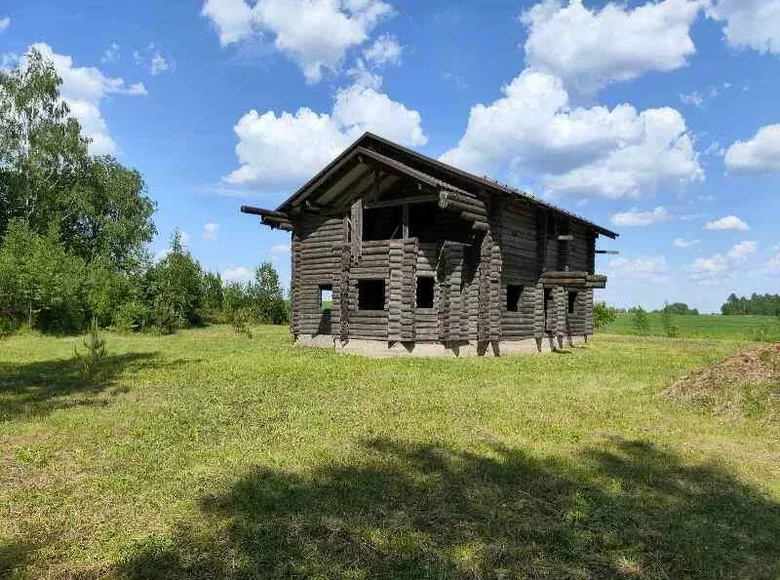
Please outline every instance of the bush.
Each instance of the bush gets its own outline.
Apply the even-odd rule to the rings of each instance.
[[[150,310],[148,306],[142,302],[134,300],[123,303],[114,314],[112,322],[114,329],[120,332],[129,332],[142,331],[146,329],[149,323],[150,317]]]
[[[650,322],[646,311],[641,306],[637,306],[629,311],[632,317],[632,326],[635,333],[640,334],[648,334],[650,330]]]
[[[83,341],[85,352],[84,354],[79,353],[78,348],[74,347],[74,353],[76,358],[80,363],[82,377],[86,379],[93,378],[100,368],[101,363],[108,355],[105,339],[100,334],[97,318],[93,318],[91,323],[89,332]]]
[[[673,323],[672,309],[667,302],[661,312],[661,321],[664,334],[667,337],[673,338],[678,336],[679,328]]]
[[[232,312],[231,319],[231,323],[236,333],[245,334],[248,338],[252,339],[252,334],[249,328],[249,324],[252,317],[251,312],[248,308],[242,307]]]
[[[617,319],[617,312],[615,308],[607,306],[605,302],[598,302],[594,304],[593,313],[594,325],[596,329],[601,329],[613,322]]]

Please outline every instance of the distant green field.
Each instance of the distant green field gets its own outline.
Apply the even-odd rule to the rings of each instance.
[[[673,317],[673,323],[679,328],[679,337],[713,338],[735,340],[763,340],[780,341],[780,318],[769,316],[731,316],[709,315],[681,315]],[[618,334],[634,334],[632,316],[628,314],[621,314],[615,322],[602,329],[603,333]],[[650,335],[660,336],[664,334],[660,314],[656,313],[649,313],[648,317],[650,321]],[[761,337],[757,336],[760,332]]]

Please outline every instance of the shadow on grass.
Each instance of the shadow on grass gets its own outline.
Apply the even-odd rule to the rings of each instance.
[[[361,465],[324,467],[304,475],[260,468],[237,483],[227,494],[203,497],[201,518],[180,526],[172,538],[150,538],[138,545],[131,556],[113,573],[124,578],[540,578],[768,578],[780,575],[780,506],[714,465],[685,465],[680,458],[640,441],[615,440],[583,454],[578,464],[539,462],[519,450],[495,447],[485,457],[432,446],[408,445],[388,440],[368,441]]]
[[[35,416],[45,414],[57,409],[76,406],[106,404],[103,400],[94,397],[113,385],[118,377],[125,372],[139,370],[152,364],[157,355],[150,353],[129,353],[118,355],[112,355],[102,361],[98,374],[92,379],[85,379],[80,375],[78,361],[71,359],[60,359],[22,364],[0,363],[0,421],[7,421],[23,416]]]

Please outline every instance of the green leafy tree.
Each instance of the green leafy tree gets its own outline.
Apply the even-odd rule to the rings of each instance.
[[[593,311],[594,325],[596,329],[601,329],[613,322],[617,319],[617,312],[615,308],[608,306],[603,302],[597,302],[594,304]]]
[[[199,263],[193,259],[190,253],[182,244],[181,234],[177,231],[173,235],[170,248],[166,256],[151,268],[147,274],[147,294],[151,309],[152,325],[162,332],[168,333],[188,325],[196,325],[202,322],[201,308],[203,299],[202,285],[203,273]]]
[[[140,174],[126,168],[110,157],[93,157],[88,154],[88,139],[83,136],[79,124],[69,113],[68,107],[60,98],[59,89],[61,82],[52,65],[33,49],[13,71],[0,71],[0,237],[4,234],[12,220],[19,220],[39,235],[46,235],[55,226],[66,250],[88,262],[105,256],[114,267],[124,270],[137,265],[146,243],[150,241],[155,232],[151,219],[154,209]]]
[[[640,305],[630,310],[632,318],[632,326],[634,331],[638,334],[648,334],[650,330],[650,324],[648,314]]]
[[[281,324],[289,320],[289,314],[278,274],[270,262],[265,262],[256,268],[254,281],[248,289],[259,321],[274,324]]]
[[[56,229],[44,236],[35,233],[23,221],[15,220],[10,223],[0,246],[0,312],[9,319],[46,330],[63,332],[77,330],[85,323],[87,308],[84,298],[83,283],[86,267],[84,261],[69,254],[58,239]]]

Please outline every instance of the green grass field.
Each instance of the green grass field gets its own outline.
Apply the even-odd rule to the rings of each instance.
[[[770,340],[780,341],[780,318],[771,316],[730,316],[708,315],[681,315],[673,317],[673,322],[679,329],[680,337],[703,338],[714,338],[728,340],[753,340],[762,329],[766,329],[766,334]],[[630,334],[634,332],[631,314],[620,314],[616,321],[604,328],[603,332],[613,334]],[[650,324],[650,335],[661,336],[663,332],[660,313],[648,313]]]
[[[758,417],[714,414],[657,396],[674,379],[748,346],[727,341],[598,336],[586,347],[557,354],[486,359],[366,359],[320,350],[292,349],[287,328],[256,327],[252,340],[225,327],[210,327],[166,337],[108,335],[109,358],[99,381],[84,385],[72,360],[76,338],[17,336],[0,342],[0,577],[17,578],[634,578],[778,578],[780,569],[780,428]]]

